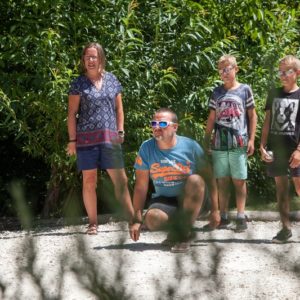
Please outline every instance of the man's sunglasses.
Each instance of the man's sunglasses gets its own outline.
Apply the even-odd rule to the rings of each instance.
[[[152,121],[151,120],[150,125],[152,128],[157,128],[155,127],[159,126],[159,128],[166,128],[170,125],[176,124],[176,123],[169,121]]]

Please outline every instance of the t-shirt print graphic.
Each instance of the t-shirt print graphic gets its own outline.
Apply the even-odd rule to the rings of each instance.
[[[295,135],[296,119],[299,103],[298,99],[279,98],[275,98],[272,105],[272,116],[271,133],[279,135]]]
[[[237,130],[240,130],[243,124],[244,110],[241,104],[241,100],[238,96],[232,95],[226,95],[222,100],[217,103],[216,112],[216,123],[228,128],[233,128]]]
[[[184,179],[191,173],[191,169],[190,162],[186,162],[186,165],[183,164],[178,162],[172,162],[171,164],[167,164],[155,163],[152,164],[150,170],[151,177],[155,182],[156,184],[164,186],[174,186],[178,184],[181,184]]]

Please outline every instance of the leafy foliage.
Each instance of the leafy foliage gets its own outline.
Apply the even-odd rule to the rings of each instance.
[[[16,147],[33,157],[42,159],[50,170],[45,209],[46,215],[51,211],[61,212],[64,197],[80,184],[73,160],[65,156],[66,132],[67,94],[69,83],[79,72],[79,60],[82,48],[87,42],[97,41],[104,46],[108,62],[107,69],[115,74],[123,84],[127,134],[125,143],[126,163],[131,184],[133,180],[132,164],[139,145],[151,135],[147,124],[156,108],[166,106],[172,107],[179,115],[181,133],[195,138],[201,142],[208,112],[207,101],[212,90],[219,82],[215,66],[220,55],[231,52],[237,56],[240,68],[239,80],[251,85],[254,91],[259,119],[257,146],[264,113],[263,109],[267,91],[277,83],[274,73],[279,58],[286,54],[299,55],[299,5],[295,1],[219,0],[190,1],[160,0],[141,1],[135,0],[66,1],[26,0],[22,1],[4,0],[0,3],[1,16],[0,57],[0,139],[5,144],[9,138],[14,137]],[[255,188],[259,197],[268,197],[273,187],[264,174],[264,168],[257,153],[249,162],[250,170],[249,191]]]

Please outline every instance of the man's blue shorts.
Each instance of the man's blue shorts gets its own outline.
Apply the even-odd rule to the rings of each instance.
[[[84,170],[101,169],[120,169],[124,168],[124,163],[121,145],[119,144],[102,144],[96,146],[90,147],[86,149],[77,149],[77,167],[80,171]]]

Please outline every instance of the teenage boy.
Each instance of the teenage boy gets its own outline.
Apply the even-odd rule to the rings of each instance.
[[[280,216],[282,224],[282,228],[272,240],[275,243],[284,243],[292,236],[291,225],[289,219],[289,208],[290,198],[288,173],[292,178],[296,192],[300,196],[300,145],[299,141],[300,129],[300,115],[299,111],[300,90],[297,84],[297,79],[300,74],[300,60],[293,56],[289,55],[280,60],[278,73],[282,86],[269,92],[265,108],[265,118],[263,126],[260,147],[261,157],[267,164],[267,173],[270,177],[274,177],[276,186],[276,194]],[[273,151],[273,158],[269,156],[267,150]]]
[[[218,62],[218,70],[223,84],[215,88],[209,102],[209,107],[210,111],[208,117],[205,135],[205,146],[207,151],[212,154],[214,174],[217,180],[219,193],[219,202],[221,217],[221,222],[218,228],[223,229],[227,228],[230,223],[228,216],[228,206],[230,195],[230,185],[232,180],[235,190],[235,194],[237,210],[236,231],[241,232],[247,230],[247,225],[245,215],[245,207],[247,192],[246,184],[247,174],[247,157],[254,153],[254,143],[257,120],[254,104],[253,94],[251,88],[246,84],[238,83],[236,76],[239,69],[235,57],[231,55],[223,55]],[[211,140],[212,131],[213,135]]]

